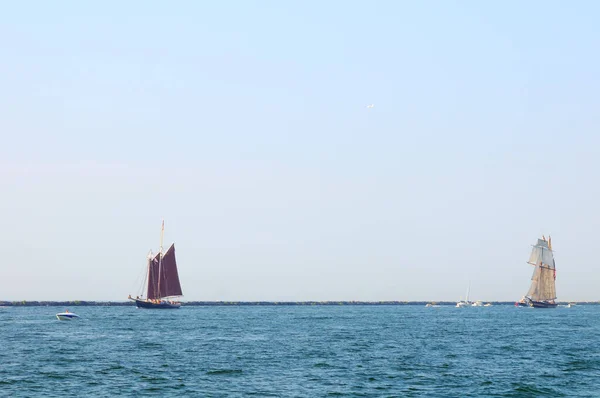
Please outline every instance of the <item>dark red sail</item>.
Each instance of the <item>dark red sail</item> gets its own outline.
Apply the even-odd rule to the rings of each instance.
[[[163,254],[161,263],[159,253],[152,259],[149,266],[148,279],[148,284],[147,299],[158,299],[171,296],[181,296],[182,292],[179,279],[175,255],[175,248],[173,243],[170,248]]]

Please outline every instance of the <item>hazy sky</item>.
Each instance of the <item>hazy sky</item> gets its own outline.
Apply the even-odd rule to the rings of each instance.
[[[0,177],[3,226],[0,235],[5,257],[0,266],[0,300],[50,300],[55,299],[120,300],[138,292],[148,250],[158,250],[161,218],[166,218],[165,246],[175,240],[183,292],[188,300],[458,300],[471,282],[471,299],[518,300],[528,289],[532,268],[525,263],[538,236],[552,234],[557,266],[558,300],[600,300],[600,269],[597,255],[600,232],[600,54],[600,3],[593,1],[358,1],[72,2],[5,2],[0,13]]]

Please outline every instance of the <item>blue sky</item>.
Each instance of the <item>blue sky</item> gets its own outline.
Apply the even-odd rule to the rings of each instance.
[[[472,299],[514,300],[526,293],[532,270],[526,263],[531,246],[541,234],[551,234],[556,252],[558,297],[567,300],[599,300],[600,273],[595,262],[599,194],[599,32],[596,26],[600,5],[593,1],[461,2],[338,1],[268,2],[106,2],[99,4],[7,3],[0,14],[0,135],[0,180],[4,227],[0,231],[6,259],[1,266],[0,299],[122,299],[137,290],[148,249],[157,250],[161,218],[166,218],[166,240],[175,241],[184,294],[188,300],[457,300],[471,281]]]

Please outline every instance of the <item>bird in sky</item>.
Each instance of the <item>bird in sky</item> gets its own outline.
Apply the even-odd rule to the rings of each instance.
[[[366,107],[370,109],[370,108],[374,108],[374,104],[370,104],[366,106]]]

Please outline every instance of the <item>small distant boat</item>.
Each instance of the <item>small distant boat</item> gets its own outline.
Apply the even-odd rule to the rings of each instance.
[[[440,307],[440,305],[439,305],[434,302],[435,303],[428,303],[427,302],[426,307]]]
[[[576,305],[575,304],[575,303],[568,303],[566,304],[559,305],[557,306],[567,308],[571,308]]]
[[[173,309],[180,308],[181,303],[172,299],[183,295],[178,275],[174,243],[167,250],[163,255],[163,250],[164,220],[162,223],[159,253],[155,254],[150,253],[147,258],[148,263],[145,283],[146,287],[146,293],[145,298],[136,297],[135,299],[129,295],[128,299],[135,301],[137,308],[154,309]]]
[[[547,241],[544,235],[533,247],[528,263],[534,267],[534,271],[532,276],[530,289],[525,297],[529,306],[535,308],[557,308],[557,303],[555,302],[556,296],[556,268],[551,243],[550,236]]]
[[[469,300],[470,286],[470,282],[469,284],[466,296],[466,300],[457,302],[456,307],[459,308],[467,307],[472,306],[473,302],[472,304]]]
[[[474,307],[482,307],[484,306],[482,301],[479,300],[475,302],[471,305]]]
[[[65,312],[56,314],[57,319],[60,320],[64,321],[65,320],[73,320],[79,318],[79,317],[77,314],[69,312],[67,309]]]
[[[483,306],[485,307],[489,307],[493,305],[491,303],[487,303]]]
[[[518,307],[529,307],[529,300],[527,297],[523,296],[522,299],[516,302],[515,301],[515,306]]]

